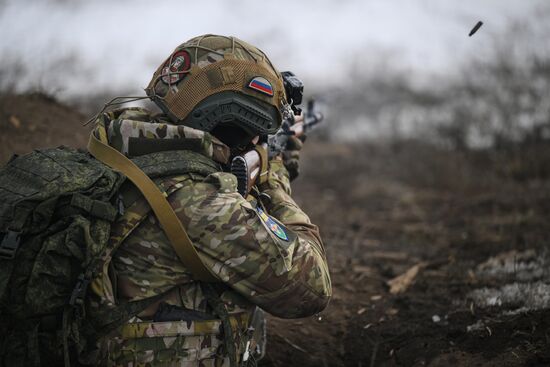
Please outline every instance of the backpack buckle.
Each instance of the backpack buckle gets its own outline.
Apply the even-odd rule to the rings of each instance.
[[[77,282],[71,294],[69,302],[70,306],[75,306],[82,305],[84,301],[85,294],[88,286],[91,280],[89,277],[84,274],[80,274],[77,280]]]
[[[0,259],[12,259],[14,258],[20,243],[20,238],[21,232],[11,231],[13,230],[9,230],[1,235],[2,236],[2,240],[0,244]]]

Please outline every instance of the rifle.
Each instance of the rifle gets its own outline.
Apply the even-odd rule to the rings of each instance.
[[[281,154],[286,148],[290,136],[302,137],[322,121],[324,117],[320,112],[315,111],[315,101],[312,99],[308,101],[305,113],[293,106],[292,111],[288,111],[283,118],[282,127],[274,134],[268,136],[267,141],[260,145],[260,149],[266,150],[268,160]],[[239,193],[245,197],[250,191],[255,184],[259,176],[262,165],[262,157],[256,148],[233,158],[230,170],[237,178],[238,183],[237,188]],[[295,115],[295,111],[301,114]]]

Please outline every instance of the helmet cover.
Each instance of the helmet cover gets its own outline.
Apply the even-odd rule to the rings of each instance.
[[[235,118],[233,122],[248,130],[254,130],[261,134],[272,134],[281,126],[282,111],[288,107],[282,77],[262,51],[251,45],[234,37],[211,35],[203,35],[192,39],[178,46],[170,56],[160,65],[146,89],[147,94],[170,118],[176,124],[182,124],[210,132],[218,123],[241,115],[245,118]],[[198,106],[201,108],[200,113],[191,114]],[[227,113],[220,117],[220,113]]]

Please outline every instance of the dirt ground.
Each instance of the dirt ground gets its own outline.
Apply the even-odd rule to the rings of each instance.
[[[334,297],[328,308],[318,317],[296,321],[271,319],[268,365],[275,366],[402,366],[543,366],[550,365],[550,263],[548,259],[550,204],[550,181],[542,179],[517,181],[508,176],[505,165],[508,160],[444,151],[410,141],[382,146],[363,145],[343,146],[317,144],[312,138],[305,150],[303,176],[293,185],[296,198],[322,230],[332,272]],[[389,281],[400,276],[413,282],[393,282],[403,286],[392,293]]]
[[[329,307],[318,316],[297,320],[269,318],[268,351],[262,366],[550,366],[550,262],[548,221],[550,217],[550,178],[546,172],[548,161],[540,160],[540,156],[550,156],[550,146],[536,145],[511,155],[500,152],[454,152],[417,142],[370,143],[346,145],[317,141],[313,135],[306,143],[303,155],[302,174],[294,184],[294,196],[321,229],[330,262],[334,295]],[[0,97],[0,162],[5,162],[13,152],[21,153],[40,146],[68,145],[85,146],[87,130],[78,124],[86,119],[77,112],[41,95]]]
[[[51,97],[41,94],[31,94],[26,96],[6,95],[0,95],[0,164],[4,163],[14,154],[22,154],[33,149],[63,145],[74,147],[82,147],[86,145],[89,129],[82,127],[82,122],[86,120],[83,115],[71,108],[57,102]]]

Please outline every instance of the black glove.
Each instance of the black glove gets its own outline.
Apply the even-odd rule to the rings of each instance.
[[[294,136],[290,136],[287,143],[285,151],[282,152],[283,163],[289,174],[290,181],[294,180],[299,174],[299,161],[300,151],[302,148],[303,144],[302,140]]]

